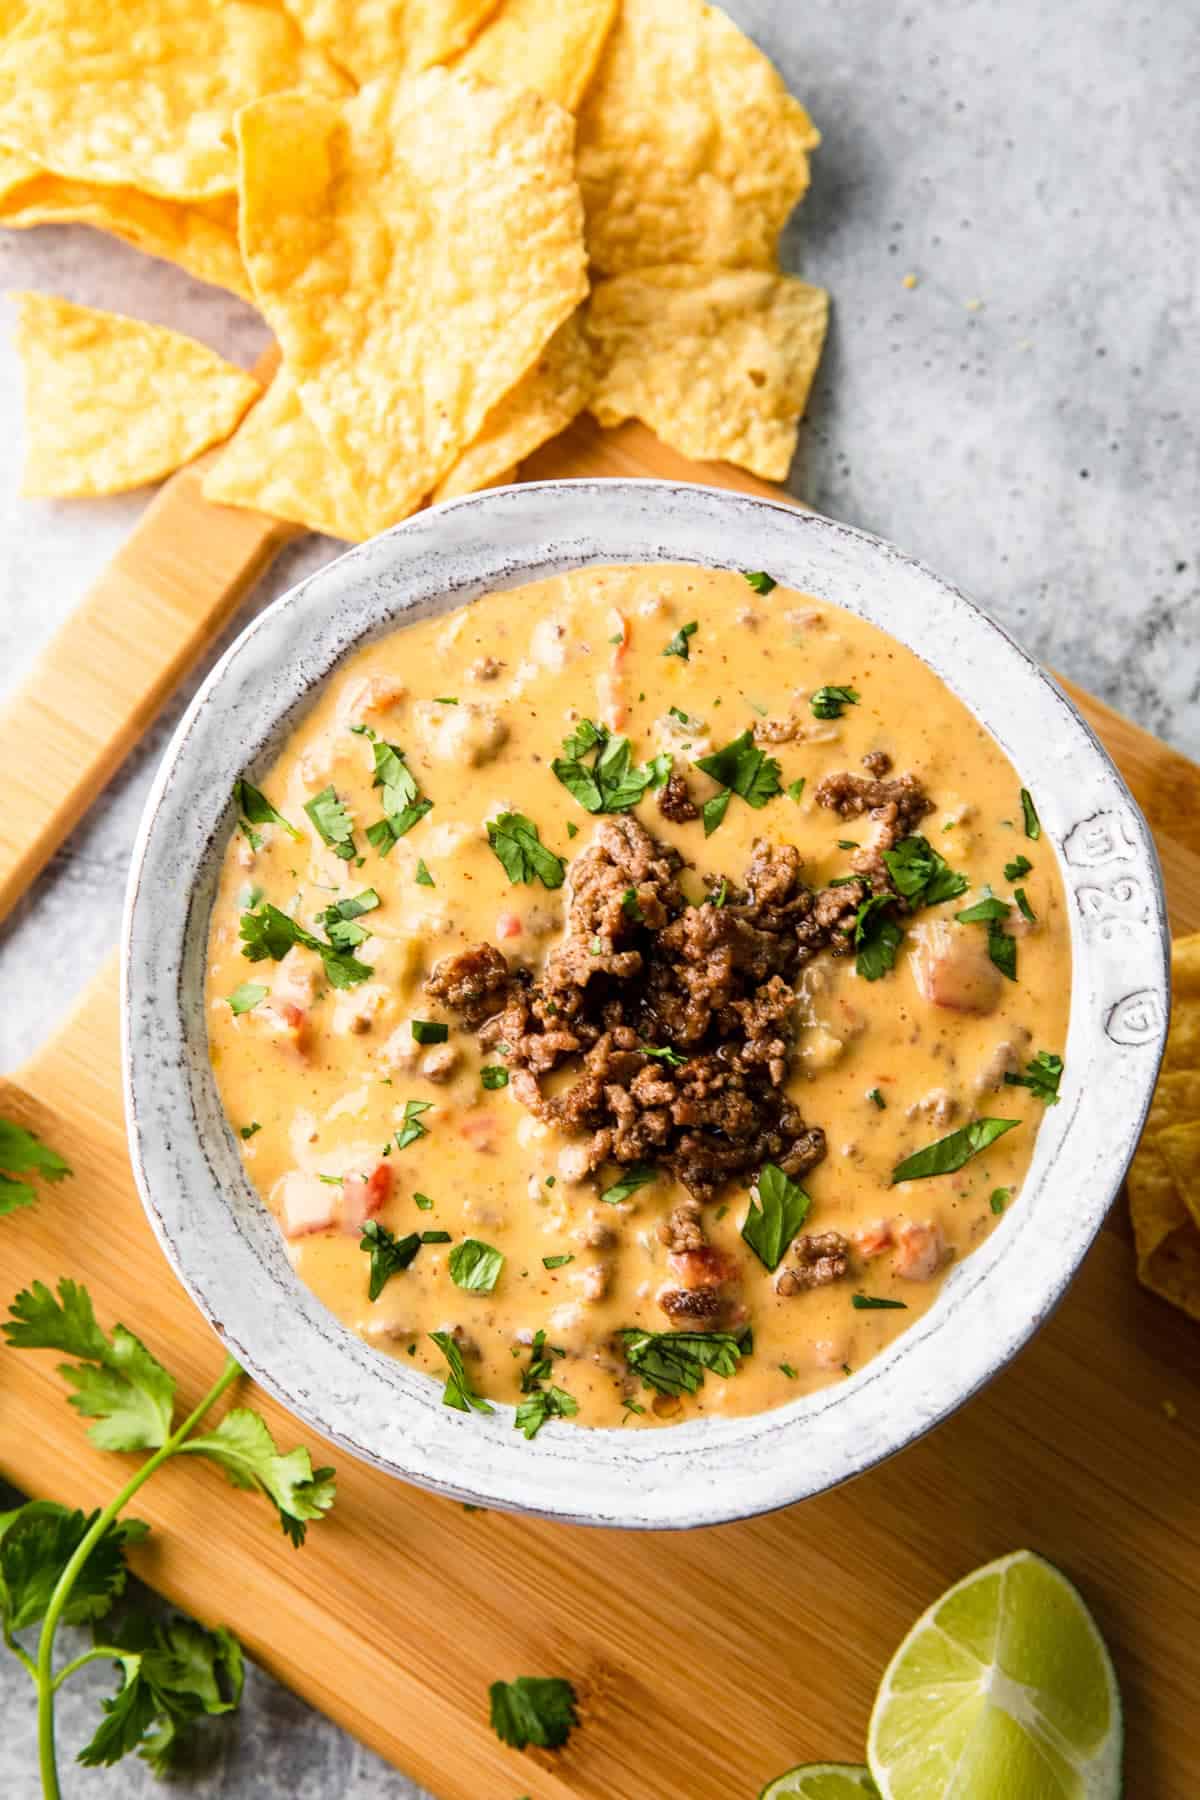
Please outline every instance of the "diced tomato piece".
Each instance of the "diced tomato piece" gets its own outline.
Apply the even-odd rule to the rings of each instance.
[[[510,911],[503,911],[498,916],[496,924],[496,937],[501,940],[514,939],[521,936],[524,928],[520,915]]]
[[[866,1261],[885,1253],[894,1243],[891,1221],[885,1219],[881,1219],[853,1234],[853,1241],[858,1254]]]
[[[473,1149],[482,1153],[490,1153],[496,1149],[496,1133],[495,1120],[490,1114],[480,1111],[470,1111],[465,1114],[458,1128],[461,1135]]]
[[[342,1220],[344,1228],[349,1231],[359,1231],[366,1220],[379,1212],[391,1196],[393,1181],[393,1169],[389,1162],[380,1162],[366,1179],[359,1176],[348,1176],[342,1183]]]
[[[309,1028],[308,1013],[292,1002],[271,996],[249,1016],[261,1021],[272,1033],[281,1047],[300,1061],[306,1060],[309,1047]]]

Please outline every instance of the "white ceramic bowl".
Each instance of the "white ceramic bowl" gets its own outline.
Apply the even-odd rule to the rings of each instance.
[[[1157,859],[1146,826],[1108,757],[1062,692],[1003,632],[954,589],[899,551],[856,530],[776,502],[687,485],[583,480],[492,490],[436,509],[349,553],[276,602],[243,633],[202,687],[166,754],[147,807],[132,865],[124,938],[124,1063],[132,1156],[146,1211],[170,1261],[227,1348],[267,1388],[318,1432],[391,1473],[463,1500],[579,1522],[659,1528],[714,1524],[804,1499],[867,1469],[944,1419],[1014,1355],[1062,1296],[1104,1217],[1138,1138],[1160,1058],[1168,1010],[1168,944]],[[490,592],[584,566],[662,561],[768,569],[780,582],[845,606],[888,631],[927,661],[991,731],[1032,791],[1070,896],[1074,988],[1061,1105],[1047,1109],[1021,1199],[981,1249],[952,1270],[933,1308],[890,1349],[843,1383],[755,1417],[704,1419],[654,1431],[592,1430],[552,1423],[528,1444],[503,1405],[489,1418],[445,1408],[440,1383],[372,1349],[340,1324],[293,1274],[276,1224],[247,1181],[209,1069],[203,998],[206,933],[217,873],[234,821],[231,792],[239,773],[261,774],[321,681],[366,640]]]

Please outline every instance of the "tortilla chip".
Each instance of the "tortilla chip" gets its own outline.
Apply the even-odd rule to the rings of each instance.
[[[286,87],[336,95],[346,92],[347,82],[320,50],[305,44],[295,23],[278,6],[233,0],[35,0],[22,23],[0,43],[0,140],[60,175],[80,181],[130,187],[169,199],[206,199],[233,192],[237,180],[232,121],[239,108],[263,94]]]
[[[165,200],[128,187],[107,187],[68,179],[49,172],[23,154],[0,147],[0,225],[19,228],[48,223],[83,223],[111,233],[147,253],[175,262],[197,278],[228,290],[248,300],[252,297],[239,250],[235,199],[232,195],[190,204]]]
[[[1176,940],[1172,943],[1172,1012],[1163,1065],[1165,1071],[1200,1069],[1200,932]]]
[[[773,65],[724,13],[697,0],[625,0],[580,114],[578,164],[587,217],[588,249],[597,268],[608,274],[678,263],[765,267],[773,265],[779,233],[810,182],[807,152],[821,141],[804,108],[789,93]]]
[[[591,80],[618,9],[618,0],[570,0],[570,4],[547,8],[543,0],[505,0],[500,9],[456,63],[455,69],[501,85],[529,88],[575,112]]]
[[[1187,1123],[1172,1126],[1160,1132],[1155,1141],[1158,1150],[1162,1156],[1175,1188],[1196,1225],[1200,1229],[1200,1112],[1196,1118]]]
[[[27,453],[23,489],[27,495],[66,497],[111,494],[158,480],[227,436],[261,390],[255,380],[199,343],[170,330],[33,292],[14,295],[19,307],[16,341],[26,380]]]
[[[597,392],[590,408],[602,425],[614,425],[632,416],[642,419],[661,439],[692,459],[728,459],[771,481],[786,478],[827,327],[828,297],[824,291],[789,277],[752,270],[732,271],[676,267],[642,271],[597,284],[588,310],[587,328],[598,350]]]
[[[465,49],[496,8],[499,0],[283,0],[309,42],[320,46],[360,84],[382,75],[417,74],[435,63],[447,61]]]
[[[586,407],[592,388],[591,354],[578,312],[556,331],[532,368],[490,412],[475,440],[464,450],[432,496],[435,502],[508,481],[515,465],[564,428]]]
[[[494,87],[435,68],[405,81],[374,81],[344,105],[286,93],[257,102],[239,116],[242,248],[258,304],[274,330],[303,407],[351,477],[365,524],[371,534],[407,515],[434,488],[584,296],[587,284],[570,115],[533,94]]]
[[[259,511],[347,541],[358,542],[367,536],[349,476],[328,450],[300,403],[294,385],[282,369],[207,473],[202,487],[206,499]]]
[[[1200,1070],[1160,1075],[1142,1139],[1129,1171],[1128,1184],[1131,1217],[1137,1250],[1139,1278],[1145,1286],[1200,1319],[1200,1233],[1173,1178],[1160,1141],[1171,1130],[1200,1118]]]

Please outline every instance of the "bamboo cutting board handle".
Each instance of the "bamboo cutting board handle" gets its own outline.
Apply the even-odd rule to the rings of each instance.
[[[5,772],[6,798],[0,817],[0,921],[11,910],[137,742],[176,686],[216,635],[244,595],[298,528],[260,514],[212,505],[201,493],[206,457],[176,473],[152,500],[133,532],[0,710],[0,768]],[[254,372],[268,378],[275,359],[273,351]]]

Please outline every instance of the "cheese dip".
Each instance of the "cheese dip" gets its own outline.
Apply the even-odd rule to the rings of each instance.
[[[529,1437],[548,1419],[626,1428],[770,1408],[858,1371],[931,1305],[948,1270],[1018,1208],[1040,1118],[1056,1099],[1068,1021],[1071,953],[1063,891],[1030,791],[986,732],[919,657],[853,614],[774,584],[769,575],[660,565],[590,570],[503,592],[402,629],[346,660],[270,767],[237,785],[237,816],[210,922],[207,1016],[213,1069],[250,1178],[279,1223],[298,1274],[350,1329],[444,1381],[446,1402],[464,1410],[509,1400]]]

